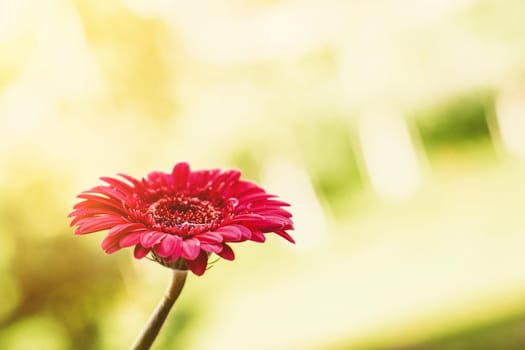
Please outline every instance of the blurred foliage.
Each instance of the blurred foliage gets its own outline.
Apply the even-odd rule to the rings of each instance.
[[[493,105],[493,99],[492,94],[486,93],[473,93],[463,96],[458,96],[431,107],[427,107],[424,111],[418,114],[415,120],[426,150],[431,155],[443,148],[461,148],[470,144],[476,146],[481,142],[490,142],[491,137],[488,120],[487,119],[490,112],[489,108]]]
[[[53,177],[39,161],[32,164],[21,164],[17,161],[10,163],[10,171],[3,174],[8,180],[0,186],[2,197],[0,204],[0,246],[8,249],[2,256],[0,267],[1,298],[6,304],[0,308],[0,348],[16,350],[37,349],[41,350],[70,349],[94,349],[111,348],[103,345],[109,335],[102,320],[112,313],[120,299],[124,288],[122,272],[117,261],[127,260],[123,254],[101,259],[102,253],[98,247],[92,248],[72,237],[72,229],[67,226],[66,215],[70,207],[62,199],[63,192],[69,187],[66,181]],[[165,328],[175,328],[177,332],[166,332],[158,341],[166,348],[176,347],[182,349],[186,340],[184,335],[195,316],[194,308],[189,305],[183,305],[176,311]],[[26,174],[23,178],[15,179],[19,173]]]
[[[178,48],[173,45],[173,40],[167,30],[165,23],[157,19],[144,18],[126,8],[125,4],[118,1],[114,1],[95,4],[87,0],[75,0],[85,32],[88,43],[95,54],[98,65],[107,79],[106,83],[110,84],[110,100],[119,108],[125,110],[137,110],[152,119],[164,120],[175,116],[175,91],[177,79],[173,68],[175,62],[169,62],[177,57]]]
[[[302,159],[315,187],[321,197],[326,201],[337,216],[348,215],[348,204],[354,194],[360,191],[363,186],[362,174],[359,165],[355,146],[352,142],[352,129],[344,119],[327,117],[315,122],[304,121],[296,125],[295,130]]]
[[[260,160],[261,154],[255,150],[251,147],[244,146],[246,147],[240,147],[234,151],[231,155],[231,162],[233,166],[243,171],[243,175],[248,179],[255,181],[260,180],[261,168],[261,164]]]
[[[296,14],[286,1],[256,0],[225,5],[178,3],[182,15],[169,17],[161,10],[142,13],[136,4],[152,8],[164,2],[71,0],[63,2],[73,9],[63,15],[81,27],[74,40],[85,40],[89,49],[81,53],[88,64],[94,62],[102,82],[85,100],[69,97],[69,76],[45,78],[46,71],[55,72],[42,44],[54,43],[53,49],[69,59],[63,43],[50,37],[59,33],[51,31],[40,36],[36,25],[0,42],[0,94],[13,85],[11,96],[0,95],[0,118],[8,149],[0,155],[0,349],[113,349],[127,346],[132,319],[143,320],[147,308],[138,293],[154,303],[160,294],[147,275],[130,266],[130,251],[106,257],[99,247],[101,235],[76,240],[66,218],[76,195],[97,173],[125,164],[140,164],[140,168],[182,156],[211,164],[222,163],[242,169],[244,178],[261,181],[268,165],[280,157],[305,171],[320,200],[310,207],[330,209],[330,233],[345,235],[344,252],[363,248],[366,239],[341,224],[355,206],[367,206],[358,195],[370,189],[354,124],[355,110],[376,104],[379,96],[367,96],[366,90],[378,91],[382,103],[419,89],[417,83],[402,80],[391,86],[405,86],[401,91],[388,91],[388,79],[413,75],[430,79],[444,76],[442,91],[431,87],[421,109],[410,116],[411,136],[422,144],[422,153],[432,167],[451,169],[458,178],[475,176],[459,164],[478,156],[499,166],[494,150],[493,119],[496,93],[471,86],[509,72],[496,70],[507,62],[514,77],[521,74],[515,62],[523,62],[517,52],[523,44],[522,0],[511,0],[504,6],[494,1],[480,0],[458,13],[467,20],[451,24],[447,14],[441,22],[426,11],[419,12],[414,28],[406,26],[410,19],[378,10],[371,1],[370,23],[366,22],[366,1],[353,13],[351,5],[328,2],[318,8],[300,7]],[[298,244],[293,254],[270,242],[270,254],[249,246],[236,250],[246,265],[220,263],[221,272],[198,282],[175,308],[157,342],[157,349],[184,349],[211,335],[205,332],[229,322],[236,316],[227,307],[253,295],[234,295],[248,287],[272,292],[272,281],[289,287],[278,299],[304,302],[293,321],[338,323],[354,311],[337,304],[341,317],[335,320],[302,313],[310,310],[310,288],[294,282],[304,274],[312,282],[310,267],[332,260],[338,266],[350,261],[348,271],[322,267],[323,274],[334,279],[323,289],[331,294],[321,302],[338,302],[332,297],[353,269],[370,278],[378,271],[383,255],[400,247],[388,245],[389,234],[403,236],[391,218],[379,223],[373,208],[363,215],[367,225],[375,227],[379,238],[365,265],[354,264],[353,256],[337,257],[330,236],[309,251]],[[519,316],[504,320],[494,318],[481,327],[473,320],[466,328],[445,330],[448,334],[438,339],[430,335],[424,341],[395,349],[524,349],[524,314],[518,311]],[[426,223],[418,223],[418,206],[427,205],[430,211],[449,206],[443,196],[429,203],[416,196],[406,214],[394,203],[389,210],[404,216],[420,235],[429,230]],[[459,47],[436,55],[432,44],[412,41],[404,33],[433,33],[441,48],[449,49],[449,39]],[[259,324],[272,322],[253,311],[231,335],[238,338],[246,330],[257,332]],[[288,315],[264,298],[252,306],[281,319]],[[386,284],[385,295],[397,284],[407,282],[386,274],[383,282],[369,285],[372,293]],[[458,70],[466,75],[442,74],[448,63],[456,68],[471,64],[475,68]],[[444,244],[443,251],[458,249],[459,234]],[[485,56],[494,52],[505,58],[483,65]],[[220,323],[210,325],[205,317],[214,312],[220,313]],[[432,263],[446,270],[450,265],[447,255]],[[402,57],[416,58],[410,67],[402,66]],[[479,40],[464,28],[487,36],[490,40]],[[501,234],[501,222],[493,224],[491,234]],[[223,24],[213,22],[224,15],[221,11],[231,12]],[[425,53],[418,68],[418,50],[409,51],[414,46]],[[208,158],[195,155],[197,146],[208,153]],[[461,65],[454,61],[437,64],[449,57],[462,59]],[[509,40],[503,51],[493,41]],[[243,56],[250,48],[260,50],[252,56]],[[216,44],[232,48],[225,55]],[[27,7],[28,23],[36,22]],[[209,141],[218,132],[218,145]],[[53,84],[59,77],[66,88]],[[468,62],[474,56],[482,63]],[[348,77],[340,72],[350,67]],[[303,227],[308,228],[309,212]],[[381,59],[393,57],[393,63]]]
[[[4,88],[16,80],[22,72],[30,57],[32,48],[35,44],[34,36],[29,33],[25,33],[21,38],[17,38],[17,40],[13,40],[6,42],[0,42],[0,52],[2,53],[0,56],[0,93],[3,92]]]
[[[0,326],[7,335],[13,330],[10,326],[39,315],[44,315],[49,320],[56,323],[56,327],[67,343],[67,348],[90,349],[96,348],[100,337],[100,319],[110,307],[122,286],[118,273],[114,266],[110,265],[110,261],[99,259],[94,253],[86,252],[80,244],[71,244],[67,236],[67,232],[63,232],[63,237],[56,239],[49,239],[44,243],[18,241],[15,248],[16,252],[9,273],[15,276],[19,294],[18,306],[14,308],[8,316],[0,320]]]
[[[80,242],[70,239],[71,231],[65,224],[65,209],[61,200],[62,193],[67,184],[47,173],[47,168],[41,168],[36,164],[23,164],[11,163],[10,171],[4,174],[9,180],[1,185],[2,200],[0,204],[0,231],[4,232],[1,239],[3,244],[10,244],[10,253],[3,265],[3,275],[10,276],[16,295],[14,303],[7,313],[0,315],[0,339],[8,343],[3,348],[16,349],[37,348],[26,343],[18,344],[18,337],[12,336],[21,330],[42,322],[50,327],[51,331],[46,337],[55,337],[63,342],[64,348],[92,349],[97,347],[100,329],[100,319],[111,306],[122,286],[121,278],[118,270],[110,260],[99,259],[96,254]],[[22,178],[16,178],[19,173],[27,174]],[[37,344],[40,340],[36,338],[32,340]]]
[[[488,324],[477,326],[454,333],[441,338],[429,341],[417,346],[402,348],[408,350],[491,350],[495,349],[516,350],[525,348],[525,316],[520,315],[511,318],[493,321]]]
[[[525,11],[525,3],[520,0],[507,0],[504,7],[497,2],[489,0],[473,1],[473,6],[469,9],[468,16],[466,16],[466,23],[477,31],[491,38],[496,38],[502,40],[519,40],[521,36],[521,32],[523,25],[520,14]]]
[[[408,344],[397,346],[379,346],[381,345],[369,346],[365,345],[359,346],[352,344],[329,347],[326,349],[337,350],[353,349],[370,350],[497,350],[501,349],[510,350],[519,350],[525,348],[525,316],[520,315],[498,320],[493,320],[489,323],[480,325],[472,326],[469,328],[453,331],[441,337],[434,337],[420,343]]]
[[[195,327],[198,322],[198,318],[203,314],[203,310],[199,310],[194,304],[190,305],[189,304],[183,305],[178,304],[176,309],[173,310],[171,317],[167,320],[162,332],[156,341],[155,346],[161,349],[187,349],[191,336],[190,338],[191,329]]]

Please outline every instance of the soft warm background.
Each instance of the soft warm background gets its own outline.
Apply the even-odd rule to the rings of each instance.
[[[139,177],[154,169],[169,171],[175,162],[187,160],[196,168],[235,167],[291,203],[297,225],[295,246],[273,236],[266,244],[238,244],[236,262],[219,261],[203,278],[191,277],[155,348],[160,349],[525,349],[525,58],[525,2],[521,0],[245,0],[218,1],[154,0],[0,0],[0,348],[18,350],[127,349],[163,292],[170,272],[149,260],[133,261],[129,249],[107,257],[99,247],[103,233],[75,238],[66,218],[76,194],[99,183],[98,177],[124,172]]]

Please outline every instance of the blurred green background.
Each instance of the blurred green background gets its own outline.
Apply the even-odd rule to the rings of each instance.
[[[296,223],[295,246],[272,236],[264,245],[249,243],[236,246],[235,262],[220,261],[202,278],[191,276],[154,348],[161,349],[525,349],[525,185],[525,25],[523,0],[379,0],[375,1],[305,0],[189,1],[177,0],[19,0],[0,2],[0,349],[127,349],[161,296],[169,278],[169,270],[147,260],[135,261],[129,249],[107,256],[99,247],[104,233],[75,237],[66,217],[78,193],[99,183],[98,177],[124,172],[140,178],[151,170],[169,171],[177,161],[189,161],[194,168],[234,167],[291,203]]]

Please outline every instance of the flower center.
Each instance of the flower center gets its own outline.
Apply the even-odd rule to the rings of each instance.
[[[161,198],[149,206],[147,213],[154,227],[182,229],[184,231],[195,227],[208,226],[212,226],[219,223],[222,218],[222,211],[215,207],[210,201],[195,197],[177,196],[179,197]]]

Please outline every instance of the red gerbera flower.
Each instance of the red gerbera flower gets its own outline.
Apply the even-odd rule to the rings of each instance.
[[[234,260],[234,253],[228,243],[240,242],[250,240],[257,242],[265,242],[265,233],[273,232],[293,243],[293,238],[285,231],[293,230],[292,215],[282,207],[290,204],[277,200],[254,183],[240,179],[241,172],[234,170],[221,171],[220,169],[192,171],[187,163],[177,163],[171,173],[153,172],[141,180],[123,174],[119,174],[124,180],[107,177],[100,178],[109,185],[95,187],[77,196],[83,200],[76,204],[68,217],[73,217],[71,226],[77,225],[76,234],[86,234],[109,229],[108,234],[102,242],[102,248],[109,254],[126,247],[134,246],[134,257],[140,259],[151,253],[151,258],[168,267],[183,269],[187,268],[197,275],[202,275],[206,270],[209,254],[214,253],[227,260]]]

